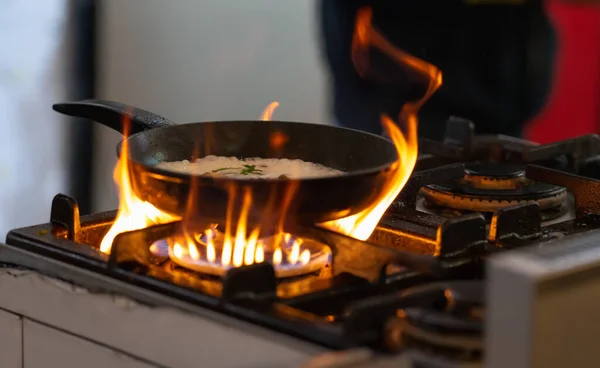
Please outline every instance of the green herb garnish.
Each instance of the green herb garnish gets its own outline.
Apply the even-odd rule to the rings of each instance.
[[[258,175],[262,175],[264,174],[262,170],[256,168],[256,165],[243,165],[243,168],[240,168],[226,167],[213,170],[212,169],[212,173],[215,173],[227,170],[235,170],[239,169],[241,175],[248,175],[253,174]]]
[[[242,175],[246,175],[253,174],[262,175],[263,173],[263,171],[259,169],[257,169],[255,165],[242,165],[245,167],[241,170],[240,174]]]

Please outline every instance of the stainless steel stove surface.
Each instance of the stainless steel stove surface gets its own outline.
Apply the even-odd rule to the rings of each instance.
[[[512,138],[499,136],[474,136],[472,123],[459,119],[449,119],[445,142],[420,141],[421,156],[410,180],[368,241],[359,241],[321,228],[298,226],[287,232],[328,246],[332,253],[323,266],[306,275],[279,278],[270,262],[232,268],[222,276],[191,271],[152,248],[162,240],[174,236],[180,224],[175,222],[120,234],[115,239],[109,256],[98,249],[117,212],[80,216],[75,199],[59,194],[53,200],[49,223],[10,231],[0,250],[0,261],[4,268],[0,277],[0,308],[6,312],[6,321],[21,321],[21,366],[31,367],[51,361],[68,366],[80,359],[66,353],[64,339],[96,347],[97,364],[128,367],[149,366],[185,367],[190,366],[232,367],[303,366],[309,367],[376,366],[481,366],[491,348],[484,348],[484,332],[489,338],[488,307],[491,286],[485,277],[489,262],[499,254],[520,254],[518,248],[560,247],[581,235],[596,237],[600,226],[600,171],[600,137],[592,135],[544,146]],[[32,348],[43,344],[39,335],[63,348],[46,348],[47,355],[34,354]]]

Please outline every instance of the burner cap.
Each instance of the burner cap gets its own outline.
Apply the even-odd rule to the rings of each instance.
[[[495,163],[470,163],[465,166],[465,174],[468,176],[484,177],[492,179],[511,179],[520,178],[525,176],[525,168],[519,165]]]

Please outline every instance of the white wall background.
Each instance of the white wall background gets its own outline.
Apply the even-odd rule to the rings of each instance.
[[[98,97],[130,103],[163,115],[177,122],[238,119],[257,119],[265,106],[275,99],[281,103],[275,114],[274,119],[328,123],[325,72],[321,63],[317,38],[315,1],[309,0],[102,0],[101,5],[101,50],[98,61],[100,75]],[[115,146],[121,136],[103,127],[97,127],[101,134],[96,144],[97,168],[95,175],[95,210],[115,209],[118,203],[112,180],[112,172],[115,162]]]
[[[66,98],[68,77],[71,72],[69,25],[67,0],[22,0],[12,1],[0,0],[0,44],[3,48],[0,57],[0,242],[4,241],[7,230],[49,221],[51,201],[55,194],[67,191],[68,151],[69,137],[65,134],[67,126],[66,118],[52,111],[52,104]]]

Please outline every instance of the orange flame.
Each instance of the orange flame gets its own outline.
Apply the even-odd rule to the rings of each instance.
[[[262,240],[261,226],[254,226],[249,231],[249,210],[252,204],[252,193],[248,187],[243,188],[240,212],[237,219],[232,217],[236,203],[236,190],[232,187],[229,191],[228,202],[224,229],[209,228],[200,233],[196,232],[191,217],[184,216],[182,235],[174,243],[173,252],[176,258],[183,259],[188,256],[194,260],[198,260],[204,256],[204,260],[225,267],[237,267],[265,262],[266,257],[276,267],[285,261],[293,265],[298,263],[304,265],[311,261],[311,251],[303,247],[303,239],[292,239],[291,234],[282,232],[282,225],[286,210],[281,211],[281,223],[276,224],[277,233]],[[286,197],[282,206],[286,206],[289,201]],[[294,192],[290,189],[289,194]],[[283,244],[287,245],[284,250]]]
[[[248,265],[264,261],[264,250],[261,244],[257,244],[259,235],[259,228],[254,229],[248,234],[247,227],[248,214],[252,201],[252,196],[249,188],[244,188],[241,211],[234,232],[231,228],[234,223],[232,216],[236,194],[233,188],[229,191],[228,205],[221,247],[215,245],[216,229],[212,228],[206,229],[202,235],[202,229],[193,229],[193,220],[183,219],[183,239],[176,241],[173,248],[175,256],[180,259],[188,255],[194,260],[199,260],[202,256],[197,244],[204,244],[206,261],[213,263],[218,261],[225,267],[231,266],[238,267],[244,264]],[[205,239],[201,240],[203,234]]]
[[[380,33],[371,25],[372,13],[371,8],[361,8],[357,14],[355,29],[352,46],[352,54],[355,67],[360,75],[364,76],[368,61],[366,53],[370,47],[374,47],[398,63],[408,67],[415,73],[428,79],[429,83],[427,91],[419,101],[406,103],[403,107],[399,116],[399,121],[405,125],[406,134],[387,116],[382,116],[382,125],[396,147],[398,155],[398,160],[392,168],[395,173],[383,192],[379,200],[369,207],[356,215],[322,224],[325,227],[360,240],[365,240],[369,238],[387,209],[398,195],[407,182],[416,164],[418,153],[417,127],[418,123],[417,113],[421,107],[442,84],[442,74],[435,66],[406,53],[394,46]]]
[[[259,120],[268,121],[272,119],[272,116],[275,110],[279,105],[279,102],[275,101],[273,101],[265,108]]]
[[[271,148],[276,152],[281,152],[285,145],[289,140],[289,137],[285,134],[281,132],[277,131],[270,134],[269,140]]]
[[[271,133],[269,138],[270,146],[274,151],[275,153],[280,154],[282,151],[285,145],[289,140],[288,136],[282,132],[276,131]],[[279,102],[275,101],[269,104],[265,109],[261,115],[260,120],[266,121],[270,121],[275,110],[279,106]]]
[[[115,237],[120,233],[142,229],[152,225],[166,223],[179,219],[177,217],[163,212],[151,204],[138,198],[133,192],[129,176],[128,161],[128,143],[129,121],[125,116],[122,122],[124,139],[122,144],[119,158],[113,174],[114,181],[117,185],[119,192],[119,205],[116,218],[108,232],[101,241],[100,250],[105,253],[110,253],[111,248]]]

